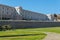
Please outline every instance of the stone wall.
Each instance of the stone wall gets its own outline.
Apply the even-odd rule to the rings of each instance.
[[[0,25],[3,26],[4,25],[8,25],[12,26],[13,29],[18,28],[33,28],[46,27],[55,27],[60,26],[60,22],[46,22],[34,21],[16,21],[12,20],[14,21],[11,20],[9,21],[0,21]]]

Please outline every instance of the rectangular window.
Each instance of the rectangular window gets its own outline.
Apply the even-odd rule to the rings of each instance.
[[[7,13],[8,15],[8,12]]]

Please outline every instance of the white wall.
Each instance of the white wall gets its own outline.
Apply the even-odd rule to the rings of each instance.
[[[18,8],[19,9],[21,9],[16,11],[19,11],[23,18],[29,20],[36,20],[47,21],[48,19],[48,17],[44,14],[39,13],[26,10],[25,10],[21,8],[22,9]]]

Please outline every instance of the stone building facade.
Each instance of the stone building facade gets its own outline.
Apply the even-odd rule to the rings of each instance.
[[[0,4],[0,20],[21,20],[22,18],[16,11],[14,7],[12,7],[5,5]]]

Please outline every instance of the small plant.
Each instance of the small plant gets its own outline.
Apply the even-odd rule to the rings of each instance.
[[[9,25],[3,25],[2,28],[2,30],[10,30],[11,28],[11,26]]]

